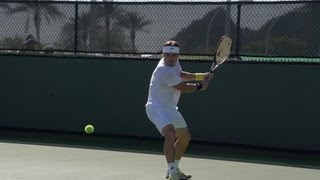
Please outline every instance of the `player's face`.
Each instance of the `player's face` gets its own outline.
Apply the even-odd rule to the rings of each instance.
[[[171,66],[175,66],[175,64],[177,60],[179,55],[174,53],[164,53],[164,61],[166,65]]]

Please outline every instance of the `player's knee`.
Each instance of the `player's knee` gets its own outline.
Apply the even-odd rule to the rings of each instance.
[[[187,130],[189,129],[181,129],[177,130],[177,138],[181,141],[188,143],[191,139],[191,136],[189,131]]]
[[[174,142],[176,138],[176,132],[174,127],[172,126],[174,125],[169,125],[165,126],[162,130],[162,133],[166,141]]]

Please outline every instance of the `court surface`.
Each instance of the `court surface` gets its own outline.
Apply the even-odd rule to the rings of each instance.
[[[162,146],[160,142],[136,141],[133,143],[127,140],[122,141],[118,139],[116,141],[122,143],[121,147],[126,146],[128,149],[113,145],[104,147],[100,146],[97,148],[96,143],[107,144],[111,144],[113,140],[106,140],[102,137],[91,138],[86,136],[82,139],[82,145],[70,145],[74,140],[72,137],[63,141],[71,140],[66,144],[59,144],[61,137],[53,134],[41,134],[46,140],[35,139],[35,135],[32,137],[25,134],[14,133],[15,137],[2,137],[0,141],[0,180],[106,180],[159,180],[164,179],[166,164],[160,151],[152,151],[149,149],[139,150],[131,145],[144,146],[152,146],[157,149]],[[318,164],[318,155],[314,155],[305,157],[298,157],[288,153],[273,155],[267,151],[263,151],[259,153],[255,153],[242,149],[222,150],[217,147],[212,149],[201,146],[191,146],[189,153],[181,162],[180,168],[187,172],[192,173],[194,180],[320,180],[320,172]],[[216,155],[213,156],[202,156],[201,152],[209,151]],[[95,143],[95,145],[83,145],[89,141]],[[242,153],[242,157],[237,156]],[[312,161],[315,161],[312,166]]]

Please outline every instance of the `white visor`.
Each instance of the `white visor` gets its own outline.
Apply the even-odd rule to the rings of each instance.
[[[179,54],[180,50],[180,48],[175,46],[164,46],[163,49],[163,53],[170,53]]]

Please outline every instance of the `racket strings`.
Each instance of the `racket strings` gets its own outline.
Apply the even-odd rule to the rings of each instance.
[[[216,50],[214,58],[210,71],[212,74],[214,70],[228,58],[231,52],[232,40],[230,37],[224,35],[220,40],[217,47],[217,52]]]

